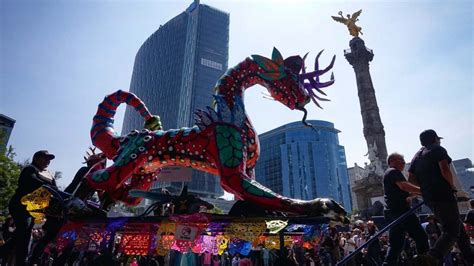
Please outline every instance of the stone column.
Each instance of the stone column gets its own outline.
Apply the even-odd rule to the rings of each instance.
[[[374,55],[372,50],[366,48],[364,42],[360,37],[355,37],[349,42],[350,49],[344,51],[345,56],[349,63],[353,66],[355,73],[357,82],[358,94],[360,104],[363,123],[363,130],[367,145],[368,151],[375,142],[377,149],[376,156],[381,161],[384,171],[387,167],[387,150],[385,140],[385,134],[383,125],[380,116],[374,89],[369,69],[369,62],[372,61]]]
[[[374,56],[373,51],[365,47],[364,41],[358,37],[354,37],[349,43],[350,49],[344,51],[345,56],[348,61],[353,67],[355,72],[359,99],[363,124],[363,130],[367,145],[370,163],[366,168],[367,172],[365,177],[357,181],[352,188],[357,197],[358,207],[362,210],[369,210],[370,215],[376,215],[371,208],[373,198],[380,198],[384,195],[382,177],[383,173],[387,167],[387,152],[384,128],[380,116],[374,89],[369,69],[369,62],[371,62]]]

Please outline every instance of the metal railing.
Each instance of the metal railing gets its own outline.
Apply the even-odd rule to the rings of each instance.
[[[379,231],[374,235],[365,243],[359,247],[353,252],[348,255],[336,264],[336,266],[341,266],[348,262],[350,259],[360,252],[366,247],[376,240],[381,235],[387,231],[400,223],[407,217],[412,214],[425,203],[422,201],[406,212],[398,218],[389,224]]]

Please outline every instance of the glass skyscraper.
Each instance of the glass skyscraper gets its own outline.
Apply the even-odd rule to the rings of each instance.
[[[12,131],[15,123],[16,121],[13,119],[5,115],[1,114],[0,115],[0,152],[4,152],[6,148]]]
[[[170,129],[190,126],[194,124],[193,114],[195,110],[204,108],[212,103],[213,89],[217,81],[225,72],[228,66],[229,14],[194,1],[186,10],[163,25],[144,42],[136,56],[130,87],[130,91],[140,97],[152,113],[160,116],[165,130]],[[192,181],[188,185],[188,191],[205,196],[216,197],[223,194],[218,177],[197,171],[193,171]],[[126,134],[132,130],[143,128],[143,118],[131,108],[127,107],[125,114],[122,134]],[[174,188],[182,185],[173,183]]]
[[[319,197],[329,197],[343,204],[346,210],[352,210],[349,181],[344,147],[339,144],[338,135],[340,131],[334,128],[334,124],[326,121],[310,120],[314,128],[305,127],[301,122],[293,122],[259,135],[261,152],[255,170],[256,180],[278,193],[288,197],[307,200]]]

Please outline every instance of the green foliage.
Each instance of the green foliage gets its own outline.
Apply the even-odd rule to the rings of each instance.
[[[9,146],[4,152],[0,153],[0,207],[0,212],[3,212],[7,210],[9,201],[16,189],[19,175],[21,170],[21,165],[14,161],[15,154],[12,146]]]
[[[223,210],[216,206],[215,205],[213,209],[204,211],[205,213],[216,214],[225,214],[225,212]]]

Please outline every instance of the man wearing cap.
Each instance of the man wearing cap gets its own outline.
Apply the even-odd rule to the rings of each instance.
[[[21,198],[26,195],[31,193],[37,189],[44,185],[49,185],[53,187],[57,187],[53,175],[46,170],[50,163],[55,157],[54,155],[45,150],[40,150],[33,155],[32,163],[23,168],[18,179],[18,186],[9,203],[9,210],[14,220],[16,227],[15,231],[12,237],[12,243],[16,248],[16,265],[25,265],[25,260],[28,253],[28,247],[31,235],[33,224],[30,216],[26,209],[26,206],[21,204]]]
[[[442,226],[442,233],[427,255],[418,256],[419,263],[431,265],[440,263],[453,247],[454,243],[457,242],[463,256],[469,263],[473,263],[472,253],[469,241],[460,217],[455,192],[456,192],[453,181],[453,175],[449,166],[452,160],[449,156],[446,150],[440,144],[441,139],[433,129],[423,131],[420,135],[420,142],[423,147],[417,152],[412,160],[409,170],[409,182],[419,186],[424,200],[433,212],[436,218]]]

